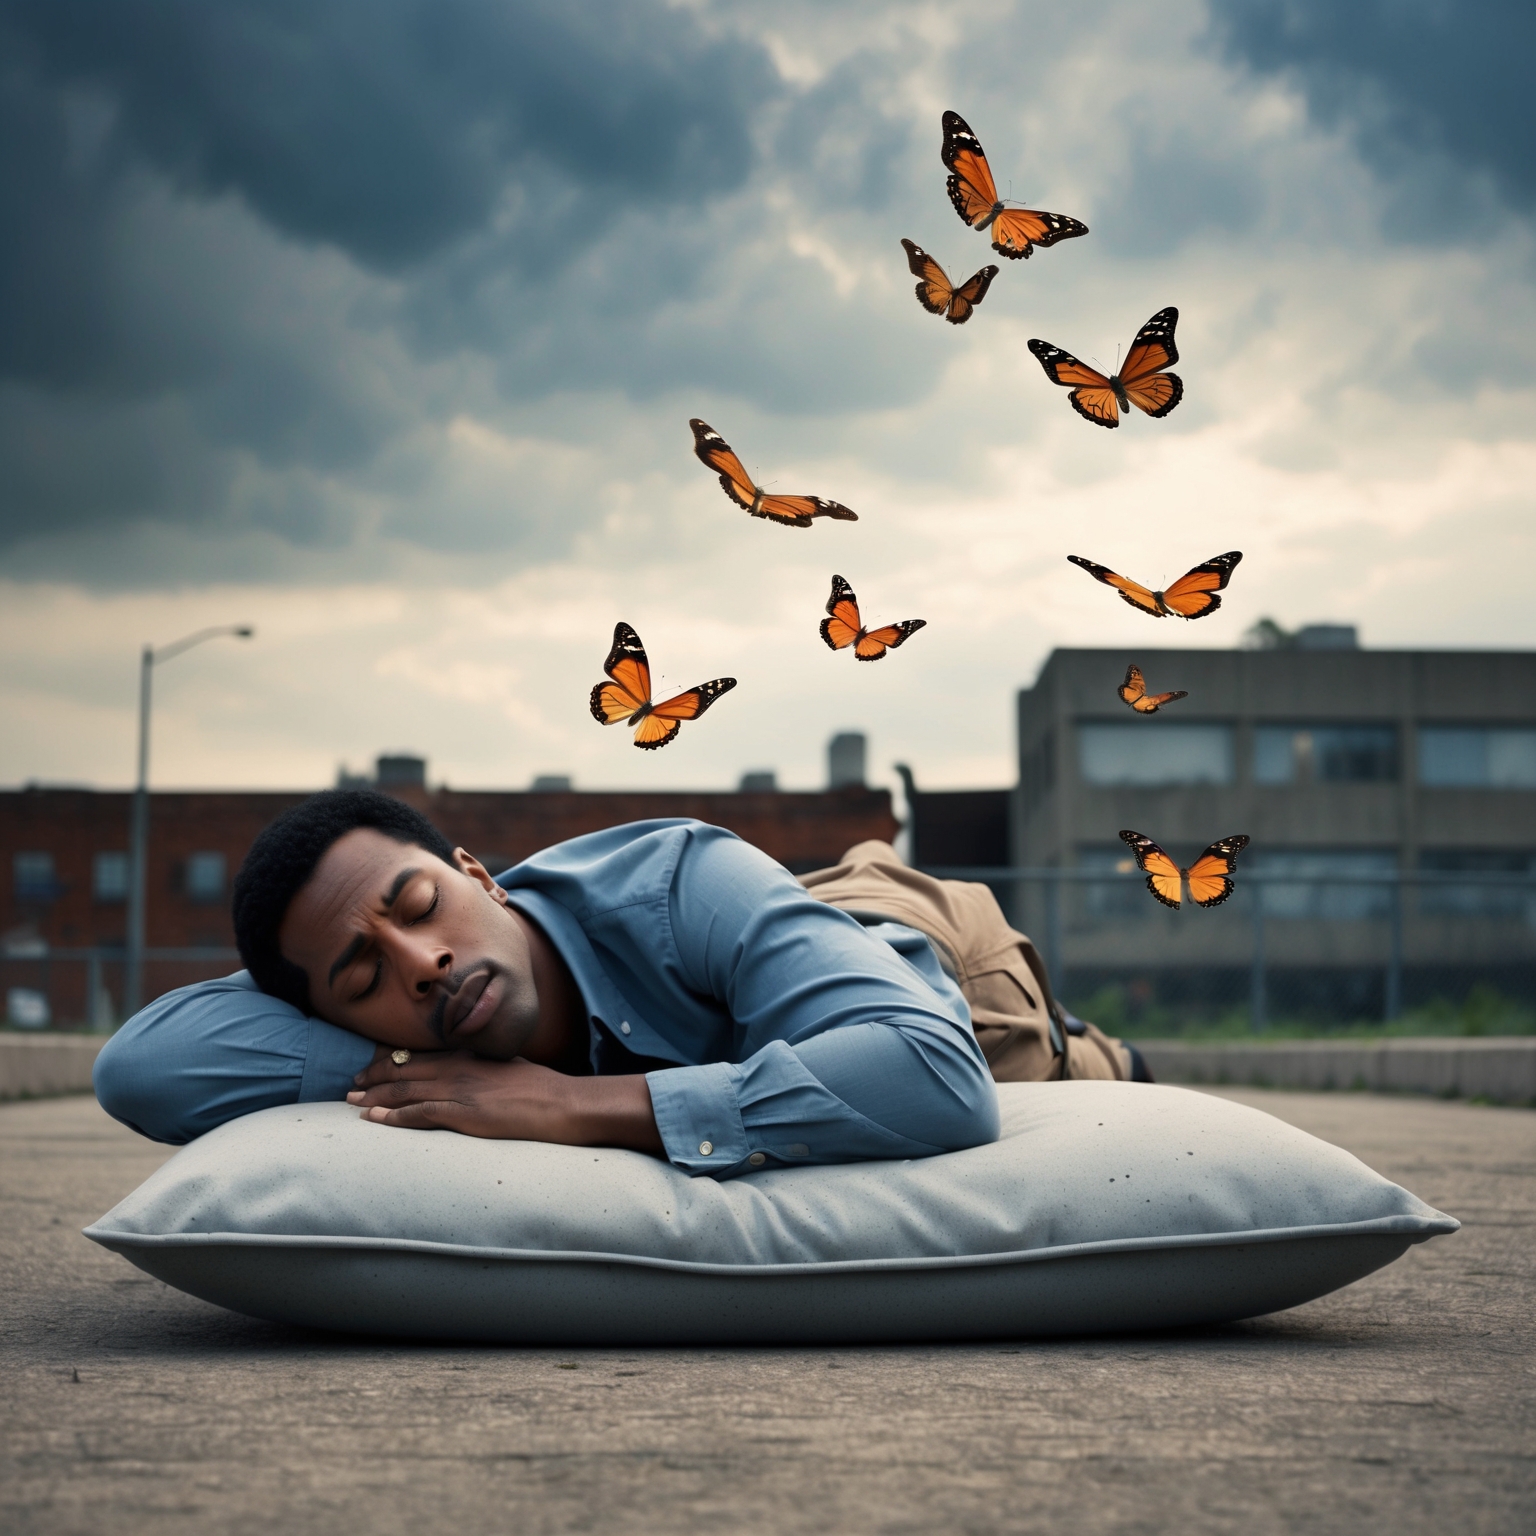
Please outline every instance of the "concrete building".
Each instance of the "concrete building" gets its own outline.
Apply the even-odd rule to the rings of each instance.
[[[1052,949],[1068,995],[1087,996],[1113,981],[1130,985],[1143,999],[1218,1005],[1242,1001],[1257,956],[1293,1011],[1368,1016],[1431,996],[1455,996],[1479,979],[1513,995],[1536,998],[1536,891],[1517,877],[1536,874],[1536,653],[1361,651],[1347,626],[1301,633],[1285,648],[1225,651],[1128,649],[1056,650],[1018,702],[1019,780],[1010,817],[1013,865],[1075,872],[1052,899],[1050,882],[1019,883],[1014,915]],[[1135,869],[1117,833],[1124,827],[1147,833],[1183,864],[1220,836],[1246,832],[1253,842],[1240,858],[1235,897],[1219,909],[1166,911],[1123,872]],[[1143,668],[1150,692],[1186,689],[1189,696],[1149,716],[1136,716],[1116,696],[1129,659]],[[1402,992],[1384,998],[1395,958]],[[1399,874],[1417,881],[1395,889]]]

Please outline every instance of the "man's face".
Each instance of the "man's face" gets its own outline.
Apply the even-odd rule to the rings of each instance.
[[[313,1010],[322,1018],[383,1044],[429,1050],[464,1049],[499,1060],[521,1054],[538,1021],[538,995],[534,984],[527,937],[484,868],[459,848],[451,866],[419,846],[399,843],[373,828],[349,831],[329,848],[288,908],[279,932],[281,953],[307,973]]]

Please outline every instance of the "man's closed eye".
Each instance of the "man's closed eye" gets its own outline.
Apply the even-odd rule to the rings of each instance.
[[[367,986],[361,991],[355,994],[350,1000],[354,1003],[359,1003],[371,997],[378,989],[382,974],[382,960],[376,960],[372,975]]]

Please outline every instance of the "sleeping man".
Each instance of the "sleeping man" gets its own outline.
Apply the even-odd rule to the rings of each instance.
[[[779,864],[724,830],[682,819],[636,823],[558,843],[495,878],[405,803],[368,790],[318,793],[270,825],[255,842],[234,883],[234,925],[245,972],[171,992],[140,1012],[106,1044],[95,1068],[96,1093],[107,1111],[150,1138],[181,1144],[232,1118],[275,1105],[344,1098],[380,1125],[649,1151],[690,1174],[727,1177],[769,1166],[928,1156],[997,1139],[997,1095],[964,998],[923,933],[895,922],[864,923],[807,893]]]

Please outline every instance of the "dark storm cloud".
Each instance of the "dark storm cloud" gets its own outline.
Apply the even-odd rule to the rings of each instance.
[[[0,212],[9,235],[0,249],[0,279],[7,300],[0,326],[0,375],[43,383],[152,386],[181,381],[196,361],[138,334],[118,263],[125,225],[149,168],[195,198],[235,194],[271,228],[291,238],[334,245],[365,266],[399,273],[473,237],[509,199],[523,203],[515,249],[524,267],[546,270],[629,207],[692,205],[739,184],[752,167],[748,109],[772,93],[773,75],[756,50],[701,38],[688,16],[652,3],[498,5],[494,0],[252,0],[208,6],[195,0],[3,0],[0,20]]]
[[[1531,154],[1531,77],[1536,48],[1536,8],[1525,0],[1212,0],[1212,23],[1227,54],[1264,73],[1284,73],[1301,84],[1314,117],[1327,125],[1345,124],[1353,130],[1364,156],[1380,171],[1396,179],[1409,171],[1425,175],[1425,161],[1444,161],[1487,176],[1507,206],[1526,215],[1536,210],[1536,157]],[[1441,220],[1427,215],[1421,178],[1415,229],[1438,239],[1448,235]]]
[[[361,474],[411,422],[455,409],[423,386],[421,371],[465,346],[502,356],[548,317],[538,292],[627,220],[695,218],[752,172],[754,115],[775,97],[778,79],[759,48],[706,36],[692,16],[655,0],[521,0],[246,0],[209,6],[197,0],[0,0],[0,438],[0,541],[152,519],[264,527],[288,537],[312,525],[290,491],[233,494],[249,470]],[[606,297],[623,296],[630,319],[683,293],[696,275],[658,239],[646,273],[606,274]],[[580,374],[593,348],[550,344]],[[327,542],[337,538],[335,507],[312,523]]]
[[[115,105],[112,133],[194,193],[238,192],[275,227],[299,238],[333,242],[365,264],[392,269],[417,261],[484,223],[517,169],[541,163],[569,183],[572,196],[627,202],[694,202],[741,182],[752,162],[745,105],[762,100],[774,79],[761,53],[743,44],[708,41],[687,14],[658,4],[554,0],[249,0],[211,5],[196,0],[8,0],[4,26],[49,82],[99,90]]]

